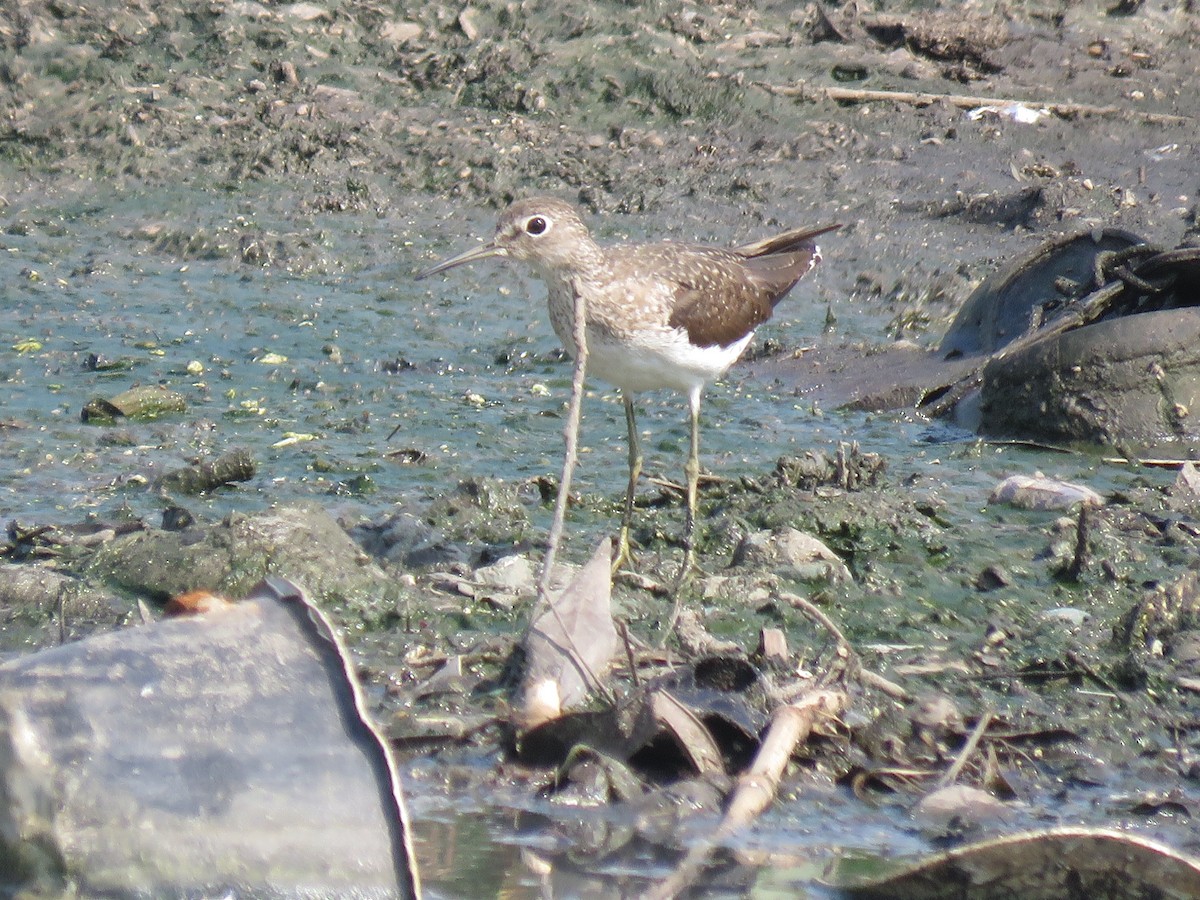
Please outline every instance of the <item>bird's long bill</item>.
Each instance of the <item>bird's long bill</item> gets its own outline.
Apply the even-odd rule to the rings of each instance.
[[[489,242],[452,257],[418,273],[414,276],[416,280],[421,280],[462,264],[490,257],[508,255],[504,248],[496,246],[493,242]]]

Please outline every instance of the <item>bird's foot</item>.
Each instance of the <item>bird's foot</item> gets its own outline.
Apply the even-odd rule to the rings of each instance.
[[[632,547],[629,536],[629,531],[627,527],[622,527],[619,533],[611,567],[611,575],[615,576],[622,567],[633,562],[633,556]]]

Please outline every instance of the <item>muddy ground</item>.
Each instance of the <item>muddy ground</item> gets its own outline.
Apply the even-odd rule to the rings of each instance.
[[[535,3],[414,4],[213,2],[208,4],[126,3],[117,8],[6,0],[0,13],[0,212],[10,227],[34,227],[21,212],[46,197],[85,196],[94,183],[129,187],[278,185],[302,209],[329,214],[368,210],[396,219],[400,237],[436,230],[451,209],[501,207],[516,196],[546,191],[580,203],[608,232],[622,233],[630,219],[668,236],[731,242],[807,222],[843,221],[824,286],[891,318],[890,337],[934,344],[970,288],[1002,262],[1056,235],[1103,226],[1124,228],[1171,247],[1198,229],[1200,15],[1189,2],[957,4]],[[944,690],[969,716],[1026,703],[1039,735],[1060,727],[1072,736],[1066,756],[1032,778],[1102,779],[1108,765],[1134,766],[1155,798],[1110,802],[1110,818],[1193,815],[1189,790],[1197,771],[1191,655],[1164,659],[1143,650],[1189,629],[1196,599],[1177,581],[1200,553],[1195,501],[1150,479],[1096,513],[1084,574],[1073,571],[1077,519],[1054,523],[1028,559],[960,567],[961,545],[987,545],[987,527],[962,535],[928,483],[879,479],[849,493],[765,464],[761,479],[712,491],[705,554],[728,560],[742,533],[802,519],[847,561],[857,582],[813,591],[857,642],[910,648],[882,656],[914,679],[912,690]],[[407,699],[406,653],[440,654],[469,644],[491,679],[503,654],[471,639],[471,620],[444,581],[434,589],[396,567],[404,595],[397,615],[371,613],[363,646],[374,675]],[[531,497],[463,498],[448,491],[444,508],[463,547],[478,542],[472,527],[514,530],[485,540],[531,545],[519,507]],[[990,111],[972,120],[954,103],[828,98],[828,88],[999,98],[1063,106],[1030,125]],[[679,505],[663,502],[638,534],[649,576],[672,566]],[[947,579],[920,613],[856,615],[856,601],[918,590],[924,568]],[[696,590],[759,597],[757,613],[777,618],[778,586],[765,561],[740,585],[702,583]],[[1075,630],[1021,611],[1022,598],[1048,594],[1090,611],[1089,625]],[[306,250],[263,241],[238,244],[238,252],[302,275]],[[889,758],[876,736],[827,764],[831,778]],[[784,386],[806,384],[814,371],[802,360],[767,360]],[[656,633],[655,597],[624,584],[624,602]],[[453,710],[470,716],[495,709],[488,694]],[[1083,683],[1090,701],[1076,704],[1062,687]],[[513,509],[511,523],[478,516]],[[1042,755],[1023,745],[1008,761]],[[413,638],[412,622],[436,626]],[[372,550],[370,528],[355,535]]]

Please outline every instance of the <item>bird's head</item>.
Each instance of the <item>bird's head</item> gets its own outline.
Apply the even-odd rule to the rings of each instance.
[[[462,264],[490,257],[506,257],[527,262],[542,275],[563,274],[580,270],[590,264],[598,250],[582,220],[569,204],[555,198],[537,197],[514,202],[501,214],[493,240],[455,256],[419,273],[416,279],[422,279]]]

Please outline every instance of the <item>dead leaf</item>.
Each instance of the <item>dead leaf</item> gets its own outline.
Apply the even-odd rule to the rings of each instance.
[[[518,731],[526,731],[583,703],[604,681],[608,667],[619,646],[619,637],[611,614],[611,539],[605,539],[597,548],[592,557],[565,590],[535,615],[523,641],[524,669],[514,716]]]
[[[725,767],[721,751],[709,730],[694,713],[666,691],[660,690],[651,695],[650,708],[656,721],[678,744],[698,774],[725,773]]]

